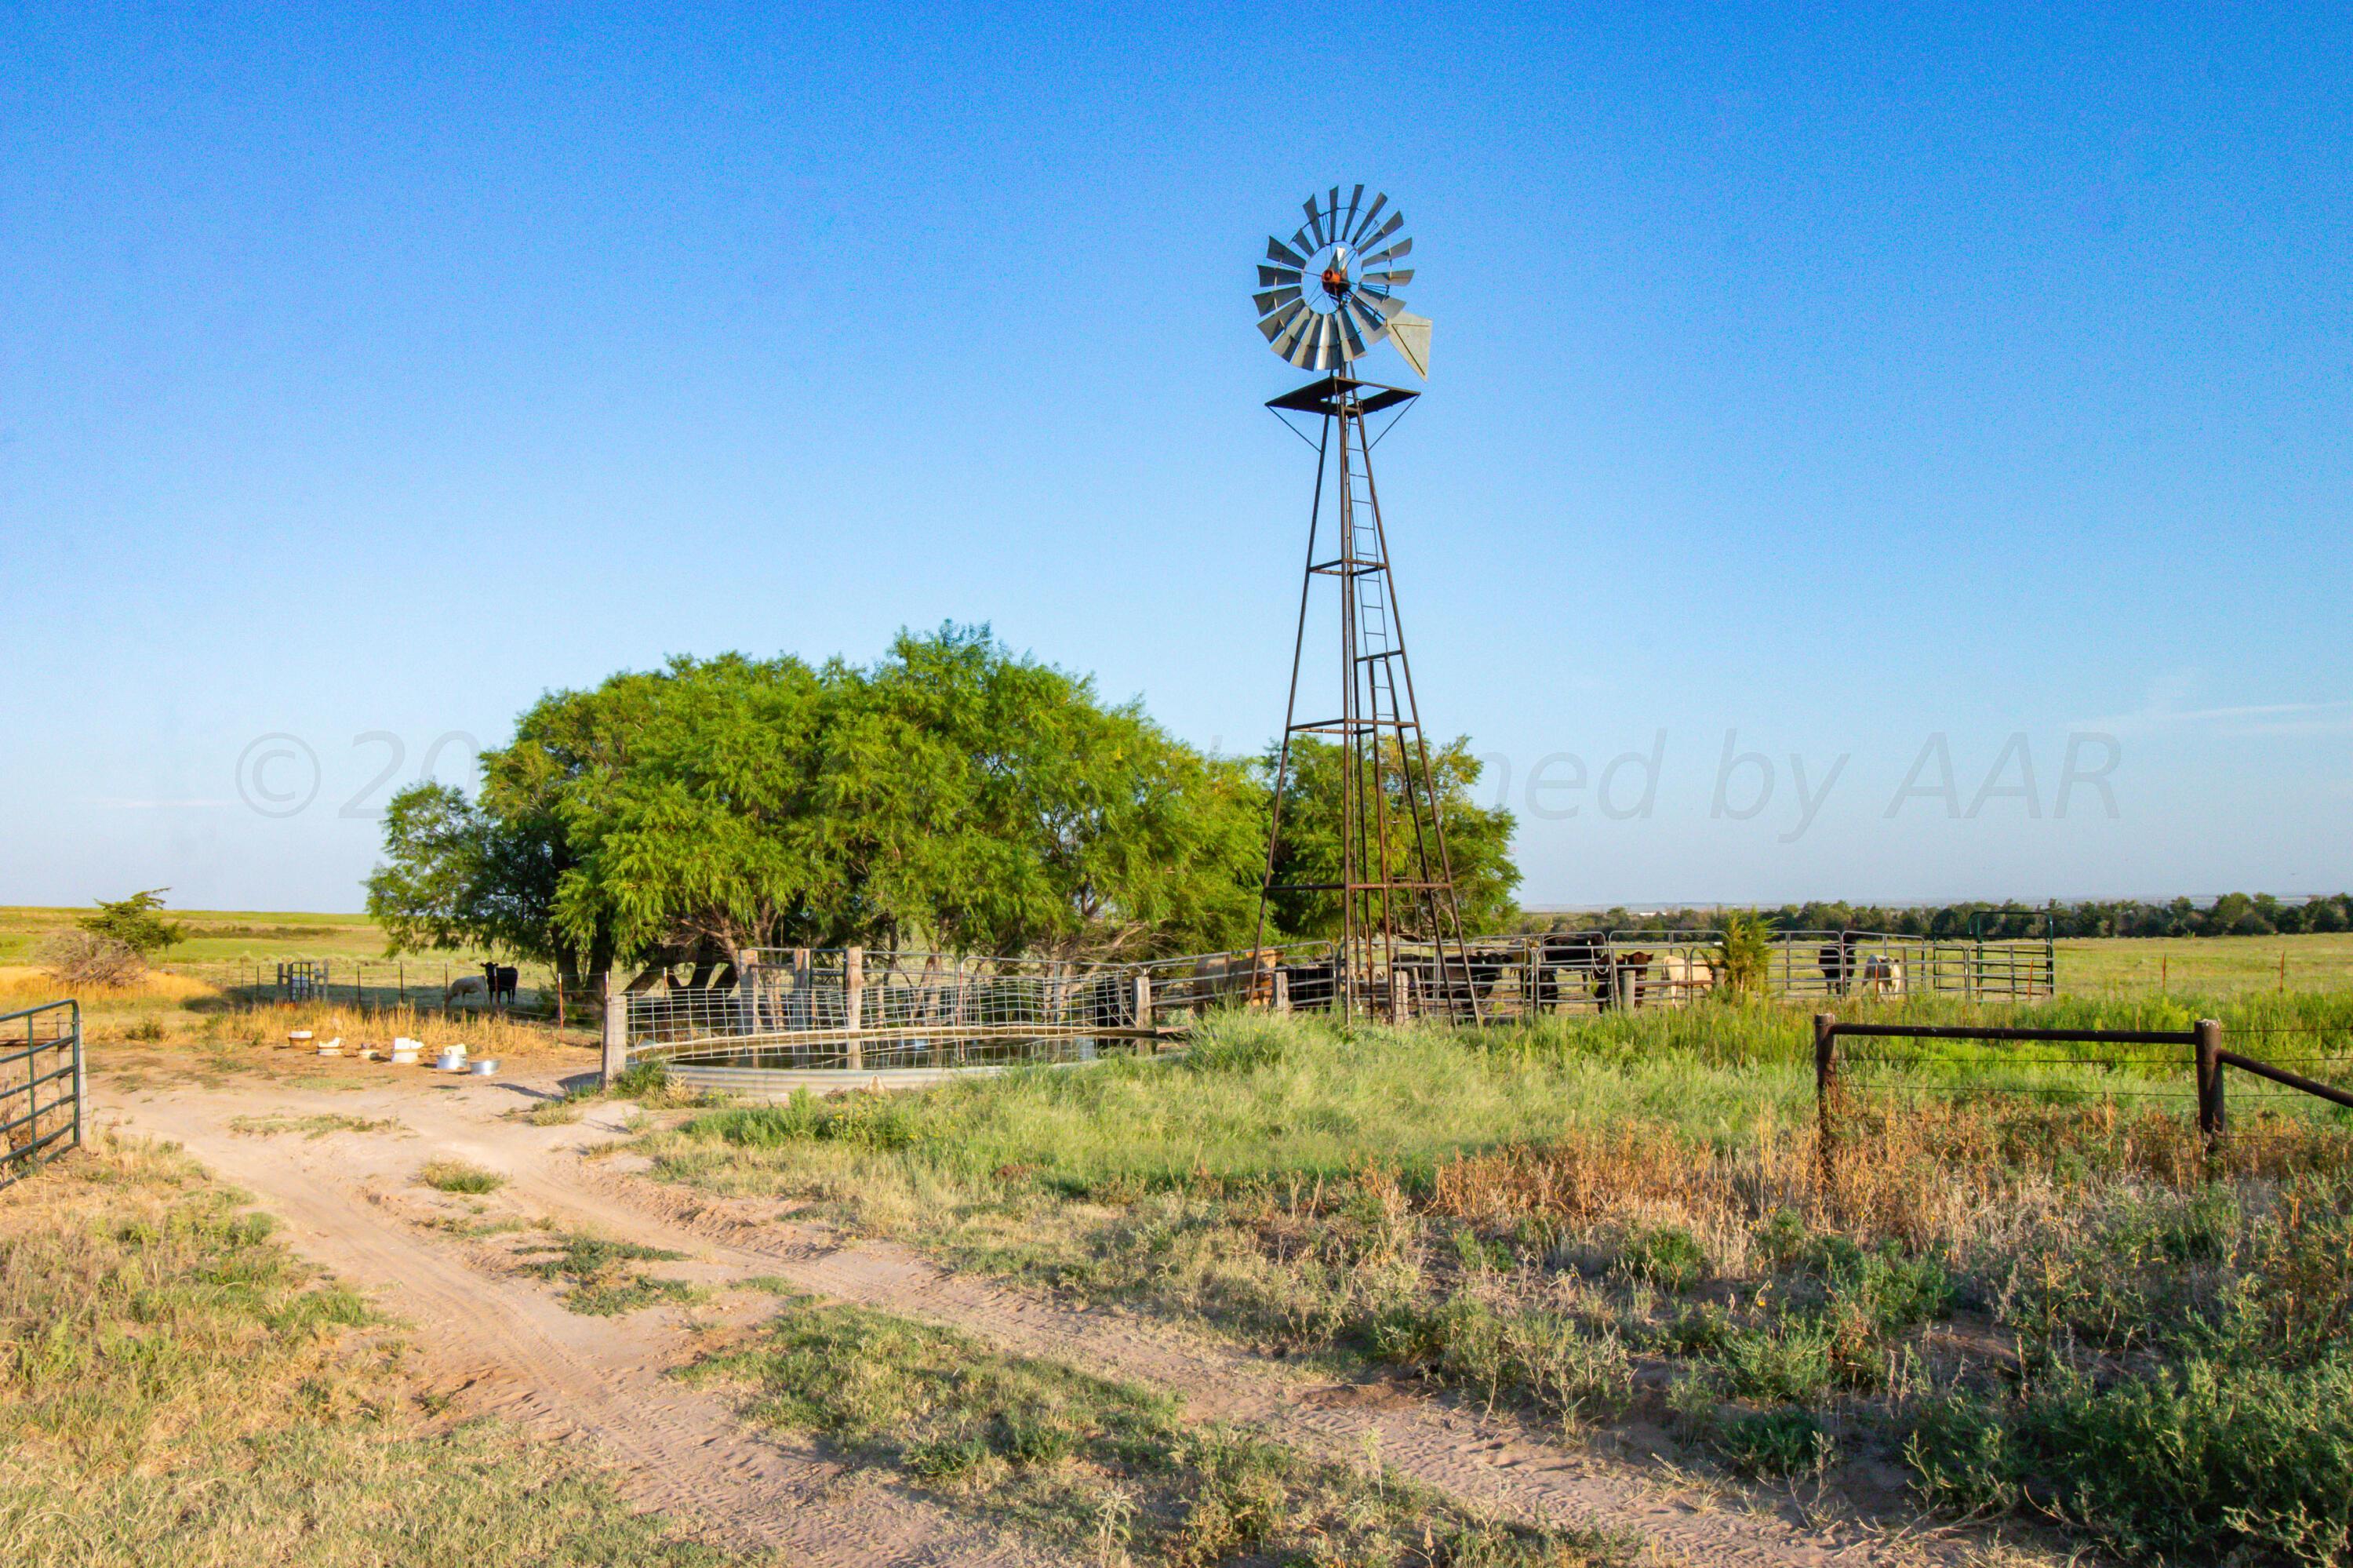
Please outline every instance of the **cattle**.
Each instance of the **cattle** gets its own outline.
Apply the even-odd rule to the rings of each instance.
[[[520,974],[515,967],[486,961],[482,966],[484,972],[484,984],[490,1002],[495,1006],[511,1005],[515,998]]]
[[[1540,939],[1537,951],[1538,967],[1537,999],[1540,1006],[1556,1006],[1566,996],[1599,996],[1599,982],[1609,967],[1609,941],[1603,932],[1552,932]]]
[[[1594,993],[1603,1012],[1615,1008],[1634,1009],[1644,1004],[1650,990],[1650,971],[1658,956],[1646,950],[1606,954],[1604,969],[1595,979]]]
[[[1716,967],[1706,959],[1680,953],[1668,953],[1658,960],[1659,980],[1657,989],[1663,1001],[1685,1001],[1713,991],[1717,980]]]
[[[463,1005],[468,1006],[480,1006],[488,1000],[488,982],[481,977],[463,976],[451,980],[445,989],[444,1003],[446,1007]]]
[[[1829,994],[1839,997],[1846,994],[1852,981],[1860,977],[1861,968],[1857,949],[1864,939],[1862,933],[1850,929],[1841,931],[1835,941],[1821,945],[1818,952],[1818,964],[1824,978]]]
[[[1899,997],[1905,994],[1905,967],[1902,961],[1883,955],[1872,955],[1862,959],[1860,979],[1865,991],[1881,997]]]
[[[1508,948],[1472,948],[1450,950],[1441,946],[1435,954],[1400,960],[1397,968],[1408,976],[1414,993],[1421,998],[1440,1001],[1449,1013],[1467,1013],[1475,1001],[1490,997],[1504,972],[1523,960],[1519,950]]]

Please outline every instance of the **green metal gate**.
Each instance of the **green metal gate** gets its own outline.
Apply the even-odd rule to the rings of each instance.
[[[81,1017],[79,1001],[64,1001],[0,1015],[0,1186],[8,1185],[81,1140],[85,1078]]]

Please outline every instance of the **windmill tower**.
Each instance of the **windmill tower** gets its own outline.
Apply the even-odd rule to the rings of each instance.
[[[1286,241],[1270,237],[1254,298],[1261,330],[1272,350],[1294,366],[1324,374],[1267,405],[1280,416],[1313,417],[1320,423],[1315,487],[1258,926],[1263,945],[1269,903],[1279,895],[1337,895],[1341,913],[1335,1006],[1341,1015],[1390,1018],[1457,1001],[1480,1016],[1463,943],[1441,809],[1419,715],[1370,450],[1419,393],[1356,379],[1354,364],[1383,341],[1392,342],[1418,376],[1426,376],[1431,323],[1407,313],[1396,291],[1412,280],[1403,215],[1357,185],[1343,204],[1340,186],[1302,204],[1307,221]],[[1299,762],[1294,743],[1311,736],[1337,753],[1336,821],[1337,863],[1312,871],[1285,857],[1284,796]],[[1340,687],[1300,708],[1311,609],[1317,608],[1319,585],[1326,606],[1336,596]]]

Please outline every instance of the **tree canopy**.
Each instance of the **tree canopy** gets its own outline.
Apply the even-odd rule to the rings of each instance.
[[[903,635],[874,667],[727,655],[614,676],[591,691],[550,694],[522,716],[512,743],[485,755],[479,799],[431,783],[401,792],[387,816],[385,862],[369,880],[369,906],[399,947],[470,941],[589,968],[662,950],[761,946],[934,945],[952,950],[1083,957],[1206,950],[1247,941],[1263,856],[1265,791],[1248,764],[1206,757],[1166,736],[1134,704],[1105,705],[1088,681],[1008,652],[983,629],[945,628],[930,635]]]

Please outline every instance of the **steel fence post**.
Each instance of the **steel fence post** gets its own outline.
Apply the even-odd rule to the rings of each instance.
[[[1833,1104],[1837,1084],[1835,1016],[1828,1012],[1813,1015],[1817,1101],[1817,1150],[1819,1172],[1826,1192],[1834,1173],[1835,1112]]]

